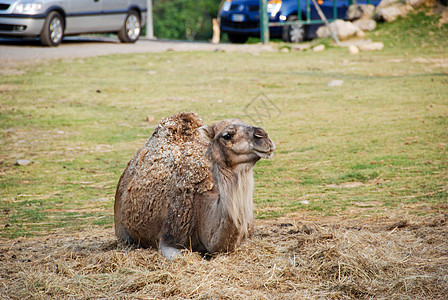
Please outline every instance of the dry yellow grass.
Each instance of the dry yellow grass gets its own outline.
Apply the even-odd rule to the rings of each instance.
[[[446,299],[448,294],[448,215],[441,214],[430,218],[409,217],[405,219],[392,217],[380,217],[369,220],[343,220],[338,218],[314,219],[298,215],[293,215],[273,220],[258,220],[255,237],[233,253],[222,254],[206,259],[195,253],[188,253],[174,262],[168,261],[152,249],[130,248],[117,243],[112,230],[99,227],[87,229],[77,233],[55,233],[46,237],[0,240],[0,295],[2,299],[107,299],[111,298],[148,299],[361,299]]]

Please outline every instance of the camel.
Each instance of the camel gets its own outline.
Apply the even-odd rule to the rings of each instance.
[[[119,181],[116,191],[114,209],[115,232],[118,240],[130,244],[136,244],[142,247],[159,249],[162,255],[169,259],[175,259],[182,251],[187,250],[203,253],[231,252],[254,233],[253,196],[253,166],[262,158],[271,158],[275,149],[275,145],[263,129],[251,126],[238,119],[228,119],[209,125],[204,125],[202,119],[196,113],[179,113],[161,121],[145,144],[128,164]]]

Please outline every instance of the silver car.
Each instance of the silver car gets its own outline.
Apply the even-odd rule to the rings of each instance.
[[[145,23],[147,10],[146,5],[146,0],[0,0],[0,36],[31,37],[39,37],[42,44],[46,46],[56,46],[60,44],[64,36],[88,33],[117,33],[120,41],[128,43],[136,42]]]

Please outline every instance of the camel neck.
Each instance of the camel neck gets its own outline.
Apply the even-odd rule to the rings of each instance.
[[[254,186],[253,173],[253,164],[242,164],[231,170],[215,170],[214,174],[218,189],[219,190],[221,211],[227,216],[238,229],[242,229],[243,233],[247,233],[248,225],[253,219],[253,190]],[[216,168],[220,168],[217,165]]]

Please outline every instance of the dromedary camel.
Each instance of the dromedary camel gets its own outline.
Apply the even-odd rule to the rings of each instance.
[[[116,235],[120,241],[137,244],[144,247],[158,247],[165,257],[173,259],[184,249],[206,253],[224,252],[233,250],[245,239],[253,234],[254,228],[253,205],[253,167],[260,158],[270,158],[275,148],[274,144],[263,129],[250,126],[238,119],[227,119],[210,126],[204,125],[202,119],[196,113],[179,113],[169,118],[163,119],[152,135],[129,163],[121,177],[116,191],[114,211]]]

